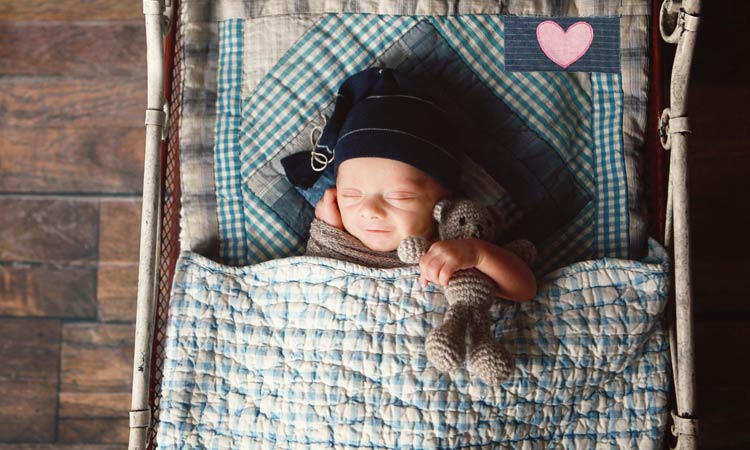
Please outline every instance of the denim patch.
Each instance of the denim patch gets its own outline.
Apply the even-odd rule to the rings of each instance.
[[[509,71],[555,71],[620,73],[620,17],[562,17],[552,18],[507,16],[505,20],[505,68]]]
[[[270,206],[289,227],[291,231],[302,240],[306,240],[309,232],[309,225],[314,217],[314,203],[309,203],[302,197],[297,189],[285,180],[281,179],[278,184],[284,184],[287,190]],[[321,196],[325,189],[321,191]]]
[[[329,165],[322,173],[322,174],[315,184],[308,189],[296,188],[300,195],[306,200],[308,204],[314,207],[323,196],[327,189],[335,187],[335,180],[333,172],[333,165]]]

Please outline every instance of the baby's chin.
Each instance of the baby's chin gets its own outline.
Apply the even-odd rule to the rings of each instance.
[[[370,242],[362,241],[365,246],[371,250],[382,252],[390,252],[395,251],[398,247],[398,243],[386,243],[388,244],[377,242]]]
[[[372,250],[380,252],[392,252],[397,250],[398,246],[396,245],[370,245],[364,244],[371,250]]]
[[[401,239],[395,238],[391,236],[385,236],[381,237],[375,236],[370,236],[365,231],[366,235],[357,236],[358,238],[368,249],[381,252],[389,252],[394,251],[397,249]]]

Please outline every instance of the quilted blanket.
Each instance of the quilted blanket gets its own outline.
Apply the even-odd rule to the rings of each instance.
[[[668,292],[668,261],[665,251],[652,241],[648,258],[642,261],[607,259],[578,262],[551,273],[541,280],[537,298],[524,304],[499,300],[493,311],[495,333],[515,357],[515,368],[509,381],[499,386],[486,385],[466,368],[440,374],[426,359],[423,339],[441,320],[447,306],[440,289],[418,285],[418,268],[372,269],[326,258],[292,257],[240,268],[224,266],[188,251],[181,255],[175,277],[166,342],[158,443],[160,449],[351,448],[620,448],[659,449],[666,422],[669,360],[662,315]]]

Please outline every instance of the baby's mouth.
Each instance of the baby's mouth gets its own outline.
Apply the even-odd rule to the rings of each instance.
[[[393,231],[393,228],[384,224],[380,224],[370,223],[361,225],[361,229],[367,233],[376,235],[389,233]]]

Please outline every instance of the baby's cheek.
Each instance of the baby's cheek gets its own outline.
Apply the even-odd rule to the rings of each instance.
[[[435,234],[435,225],[430,216],[426,218],[419,216],[414,218],[409,227],[409,235],[414,236],[420,236],[425,238],[429,240],[433,238]]]
[[[351,224],[351,214],[349,210],[345,207],[339,207],[338,211],[342,221],[344,227],[348,229],[350,224]]]

